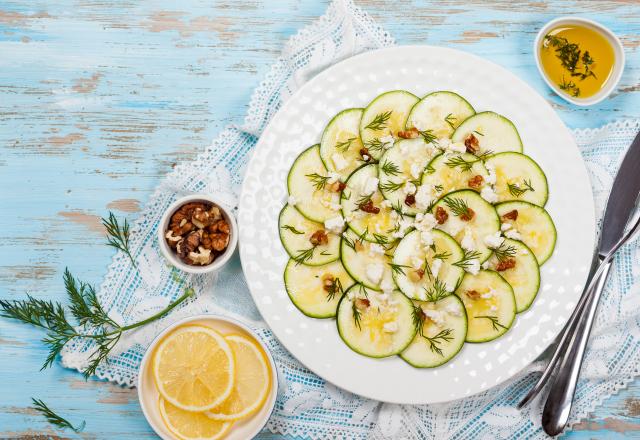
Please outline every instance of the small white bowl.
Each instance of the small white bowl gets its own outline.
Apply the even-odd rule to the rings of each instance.
[[[230,209],[226,207],[223,203],[214,197],[204,194],[195,194],[180,198],[173,203],[166,211],[161,219],[158,229],[158,237],[160,249],[167,260],[175,267],[185,272],[193,274],[200,274],[209,273],[217,271],[226,264],[233,254],[237,246],[238,240],[238,230],[236,221]],[[207,202],[216,205],[229,225],[230,229],[230,236],[227,248],[210,264],[203,266],[193,266],[182,262],[173,249],[170,248],[166,241],[165,237],[170,221],[172,215],[183,205],[191,202]]]
[[[579,17],[569,16],[555,19],[547,23],[538,33],[534,42],[534,53],[536,64],[540,74],[551,89],[555,91],[558,96],[571,103],[578,106],[587,106],[599,103],[608,97],[616,88],[619,82],[623,72],[625,64],[625,55],[623,45],[614,33],[604,26],[594,21]],[[569,96],[560,89],[557,84],[553,83],[547,76],[543,69],[541,61],[539,48],[545,35],[553,29],[562,25],[577,25],[592,29],[605,37],[614,50],[615,62],[612,73],[602,89],[592,96],[585,98],[576,98]]]
[[[269,361],[272,373],[270,394],[260,410],[247,418],[236,422],[225,436],[225,440],[243,440],[253,438],[264,428],[275,406],[278,387],[278,379],[276,366],[271,354],[265,345],[255,333],[245,325],[233,319],[217,315],[198,315],[181,320],[169,326],[156,337],[147,349],[140,365],[137,386],[139,402],[146,420],[160,438],[164,440],[180,440],[166,428],[159,410],[159,394],[155,385],[151,367],[154,350],[160,341],[170,332],[179,326],[187,324],[198,324],[207,326],[224,334],[245,334],[252,338],[260,344]]]

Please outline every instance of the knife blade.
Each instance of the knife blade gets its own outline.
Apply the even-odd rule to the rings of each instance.
[[[614,180],[607,203],[603,219],[600,240],[598,247],[598,254],[603,257],[612,249],[615,244],[622,236],[630,216],[633,211],[637,199],[640,192],[640,132],[639,132],[626,153]]]

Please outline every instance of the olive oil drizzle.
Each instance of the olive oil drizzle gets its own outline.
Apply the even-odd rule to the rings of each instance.
[[[547,34],[544,38],[544,48],[554,47],[556,54],[562,65],[569,73],[570,77],[577,77],[581,82],[589,77],[597,78],[591,67],[595,61],[587,51],[582,52],[578,44],[570,42],[567,38],[559,37],[555,35]],[[557,85],[563,90],[575,97],[580,96],[580,89],[574,81],[570,79],[567,81],[563,75],[562,82]],[[578,68],[578,61],[582,61],[582,69]]]

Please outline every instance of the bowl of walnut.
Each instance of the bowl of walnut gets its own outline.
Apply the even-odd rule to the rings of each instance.
[[[221,268],[231,257],[237,246],[237,226],[234,218],[229,209],[212,197],[201,193],[180,198],[167,209],[160,223],[158,240],[163,254],[175,267],[189,273],[199,274],[213,272]]]

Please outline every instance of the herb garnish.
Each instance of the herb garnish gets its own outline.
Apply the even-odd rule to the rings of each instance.
[[[467,270],[470,266],[472,260],[478,260],[482,254],[480,252],[473,250],[465,250],[462,259],[452,264],[455,266]]]
[[[43,415],[49,423],[59,428],[66,429],[70,429],[76,433],[80,433],[85,428],[86,422],[84,421],[80,423],[77,427],[73,425],[67,420],[57,414],[52,410],[40,399],[32,398],[33,406],[31,407]]]
[[[458,217],[469,214],[469,207],[466,201],[460,198],[445,197],[444,202],[450,209],[454,215]]]
[[[568,71],[570,76],[579,78],[582,81],[589,77],[597,78],[595,74],[591,69],[595,61],[587,51],[582,52],[578,44],[572,43],[566,38],[555,35],[547,34],[544,38],[544,47],[554,47],[557,58],[560,60],[562,66]],[[580,96],[580,89],[571,79],[567,82],[563,76],[562,81],[559,85],[560,88],[575,97]],[[582,66],[577,65],[581,60]]]
[[[330,178],[329,176],[324,176],[320,175],[317,173],[314,173],[310,174],[304,175],[309,178],[317,190],[321,190],[324,189]]]
[[[500,324],[497,317],[492,315],[483,315],[481,316],[476,316],[473,318],[480,319],[487,319],[491,321],[492,326],[495,331],[499,331],[499,328],[508,329],[504,325]]]
[[[535,190],[532,185],[530,180],[525,179],[524,178],[523,183],[524,188],[521,188],[519,184],[513,183],[509,183],[508,186],[509,192],[515,197],[519,197],[528,191],[535,192]]]
[[[503,242],[498,248],[494,249],[494,253],[497,258],[501,262],[509,258],[515,257],[517,251],[515,247],[511,245],[508,246]]]
[[[385,128],[388,121],[391,116],[392,111],[388,111],[383,113],[377,114],[374,118],[364,129],[374,130],[376,131]]]
[[[440,346],[441,343],[448,342],[453,339],[453,330],[448,328],[442,330],[437,334],[432,337],[429,337],[424,334],[423,324],[427,317],[420,306],[414,306],[413,313],[413,323],[419,335],[427,340],[430,344],[430,350],[443,357],[443,352]]]
[[[394,163],[386,159],[385,160],[383,164],[382,164],[380,168],[384,173],[389,175],[394,176],[400,173],[400,170],[398,166]]]
[[[389,180],[384,183],[380,185],[380,190],[384,192],[394,192],[398,190],[404,186],[404,182],[394,182],[391,180]]]
[[[452,113],[449,113],[444,119],[445,122],[449,125],[452,130],[455,129],[455,123],[457,119]]]
[[[121,225],[120,225],[116,216],[111,212],[109,212],[109,218],[102,218],[102,223],[105,228],[108,235],[108,245],[117,249],[125,253],[130,260],[134,268],[138,268],[130,251],[129,245],[130,231],[129,224],[126,217]]]
[[[335,148],[340,151],[345,152],[348,150],[352,143],[356,138],[357,137],[352,137],[344,141],[336,143]]]
[[[294,234],[299,235],[303,235],[304,233],[305,232],[301,231],[298,230],[294,227],[290,225],[284,225],[280,228],[287,230],[288,230]]]
[[[427,129],[429,130],[419,131],[419,133],[422,137],[425,143],[437,143],[437,138],[436,136],[431,129]]]
[[[450,168],[459,167],[464,172],[470,171],[475,163],[480,161],[480,159],[468,160],[465,159],[460,155],[454,156],[449,158],[444,164]]]

